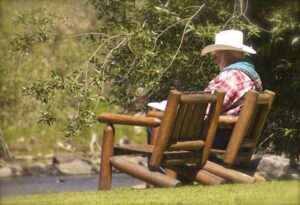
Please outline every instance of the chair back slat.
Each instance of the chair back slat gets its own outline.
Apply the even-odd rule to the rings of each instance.
[[[192,120],[190,124],[190,129],[188,131],[188,136],[195,136],[199,137],[200,134],[204,124],[204,120],[207,108],[207,104],[196,104],[198,105],[194,105],[193,114]]]
[[[217,90],[214,91],[214,92],[217,98],[217,101],[209,104],[209,112],[207,117],[205,120],[204,131],[202,136],[205,141],[205,146],[202,153],[202,158],[200,164],[200,166],[204,166],[209,156],[213,142],[216,133],[217,125],[218,127],[219,118],[222,108],[225,95],[225,92],[221,92]]]
[[[158,139],[155,145],[154,146],[153,152],[151,156],[150,161],[148,166],[150,170],[157,170],[161,162],[162,158],[162,156],[168,145],[170,140],[170,136],[172,132],[172,125],[177,114],[178,108],[180,101],[181,92],[172,90],[174,91],[170,91],[167,101],[167,103],[163,116],[158,135]]]
[[[210,103],[210,109],[212,109],[212,113],[211,111],[206,117],[204,121],[204,124],[200,132],[200,135],[204,137],[204,139],[205,141],[208,134],[210,127],[211,126],[209,126],[211,122],[213,119],[214,110],[216,105],[215,103]]]
[[[193,136],[189,135],[189,133],[190,125],[193,119],[192,120],[193,114],[193,104],[185,104],[186,106],[185,113],[183,121],[182,127],[179,138],[176,140],[181,140],[179,141],[193,139]],[[195,137],[194,138],[195,140]]]
[[[188,140],[197,139],[203,134],[203,130],[205,123],[204,119],[207,110],[208,104],[216,102],[216,96],[212,94],[201,94],[201,98],[199,94],[187,95],[185,94],[181,96],[181,102],[180,102],[176,118],[174,122],[171,137],[173,143],[176,143],[178,141],[184,141]]]
[[[174,121],[172,131],[171,137],[172,141],[177,142],[178,139],[181,134],[183,125],[183,121],[185,116],[186,110],[186,104],[180,104],[178,110],[176,118]]]
[[[263,93],[259,93],[253,90],[248,92],[244,104],[240,113],[239,118],[233,129],[228,145],[226,149],[223,161],[226,166],[229,167],[233,166],[233,164],[242,162],[246,162],[250,160],[256,147],[259,138],[266,121],[269,112],[275,96],[275,93],[270,91],[266,91]],[[251,141],[251,146],[249,145],[249,141]]]
[[[255,150],[260,136],[266,121],[269,112],[274,99],[275,93],[274,93],[270,91],[265,91],[265,93],[260,95],[257,101],[257,103],[259,106],[259,110],[256,117],[255,122],[255,123],[252,128],[250,133],[245,140],[251,140],[253,145],[247,149],[243,150],[241,148],[241,154],[244,150],[243,158],[240,158],[239,162],[246,162],[250,160]]]
[[[244,140],[246,138],[251,138],[253,130],[254,125],[255,127],[256,121],[260,111],[261,105],[256,102],[256,105],[255,105],[250,117],[249,118],[247,129],[245,132],[244,136]]]
[[[177,137],[176,135],[176,139],[180,141],[192,140],[193,139],[198,139],[201,135],[205,122],[204,120],[207,109],[208,104],[216,102],[217,99],[215,95],[206,93],[199,94],[195,93],[191,94],[182,94],[181,99],[180,106],[184,106],[185,107],[184,111],[183,120],[181,115],[180,118],[182,121],[181,127],[181,131]],[[174,128],[177,129],[176,126],[178,125],[174,125]]]
[[[164,151],[177,149],[190,151],[192,150],[196,151],[205,150],[206,156],[212,145],[202,145],[203,142],[196,142],[195,146],[191,146],[194,142],[188,143],[191,141],[200,140],[200,133],[206,133],[204,134],[209,135],[213,139],[217,123],[225,93],[223,92],[217,92],[213,94],[204,93],[198,94],[183,94],[177,91],[174,95],[171,90],[167,103],[166,109],[163,116],[158,136],[158,140],[154,147],[153,153],[151,157],[149,165],[150,169],[156,169],[162,159],[161,156]],[[205,120],[205,114],[209,103],[211,105],[208,114],[208,120]],[[219,108],[216,110],[216,101],[222,101],[222,102],[218,104]],[[199,163],[202,163],[202,158],[199,157]],[[214,118],[215,126],[211,126]],[[203,132],[203,131],[206,127],[207,131]],[[206,139],[207,135],[202,138]],[[176,100],[172,99],[176,97]]]
[[[259,93],[255,91],[249,91],[246,96],[244,104],[241,111],[237,122],[232,132],[226,151],[224,158],[224,162],[225,164],[232,163],[234,162],[237,156],[244,138],[248,132],[250,125],[253,121],[254,116],[254,112],[257,107],[256,103]]]

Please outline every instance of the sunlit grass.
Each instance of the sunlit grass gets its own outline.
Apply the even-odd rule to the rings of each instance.
[[[299,181],[275,181],[270,182],[251,184],[231,184],[215,186],[188,186],[177,188],[161,188],[137,190],[129,188],[117,189],[109,191],[74,192],[36,195],[32,195],[9,197],[2,198],[2,205],[15,205],[19,204],[28,205],[55,205],[53,204],[70,205],[117,204],[187,204],[228,205],[236,204],[237,205],[286,205],[296,205],[300,204],[300,186]]]

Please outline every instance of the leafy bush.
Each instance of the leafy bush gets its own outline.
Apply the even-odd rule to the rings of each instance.
[[[59,73],[54,70],[48,79],[33,83],[25,89],[25,93],[33,95],[47,106],[42,119],[49,124],[55,121],[55,116],[51,110],[51,102],[55,97],[56,92],[60,91],[74,96],[77,108],[77,113],[70,121],[67,131],[67,135],[74,135],[81,129],[93,123],[95,109],[100,101],[105,101],[118,104],[130,111],[137,111],[145,108],[145,104],[149,99],[156,100],[164,99],[170,89],[187,90],[201,90],[205,88],[208,82],[216,73],[211,56],[203,57],[199,55],[201,48],[207,44],[213,42],[214,35],[218,30],[230,28],[243,29],[249,36],[258,34],[258,29],[248,22],[247,18],[241,15],[237,5],[231,5],[227,2],[212,3],[203,1],[169,2],[145,1],[141,2],[129,1],[87,1],[97,10],[98,18],[94,28],[98,32],[91,32],[75,34],[72,36],[86,36],[83,43],[91,45],[92,49],[91,53],[82,64],[68,73]],[[20,46],[19,49],[26,48],[22,52],[28,52],[27,48],[31,48],[33,41],[26,46]],[[46,40],[51,42],[51,35],[46,32],[45,36],[50,36]],[[36,32],[25,35],[36,36]],[[236,10],[232,15],[232,9]],[[19,37],[17,42],[23,39]],[[221,25],[225,20],[226,24]],[[18,45],[27,44],[24,42]]]
[[[52,71],[46,78],[40,79],[25,88],[25,93],[36,97],[45,107],[41,120],[49,124],[55,122],[58,112],[54,109],[61,104],[53,103],[64,96],[65,102],[73,108],[73,112],[68,118],[69,122],[66,131],[67,136],[76,135],[81,129],[89,127],[95,120],[95,114],[99,109],[100,102],[106,102],[121,105],[127,112],[144,110],[146,103],[150,100],[160,100],[165,99],[169,89],[188,90],[201,90],[205,88],[209,80],[218,73],[211,56],[199,56],[200,52],[203,47],[214,42],[214,36],[217,31],[228,29],[241,29],[247,37],[246,44],[250,44],[258,50],[258,55],[252,59],[263,80],[265,87],[277,93],[271,117],[265,133],[264,142],[273,142],[279,152],[285,151],[293,156],[299,156],[299,99],[295,97],[299,90],[299,15],[299,2],[291,0],[261,1],[221,1],[199,0],[175,1],[163,0],[159,1],[149,0],[140,1],[130,0],[87,0],[87,6],[92,7],[95,12],[92,25],[87,29],[79,31],[78,27],[64,16],[52,14],[45,9],[38,9],[29,15],[21,14],[15,19],[31,30],[22,29],[12,41],[12,50],[31,55],[31,51],[42,46],[52,47],[53,52],[64,43],[65,35],[81,49],[80,58],[72,61],[73,51],[62,60],[69,62],[65,68],[56,62],[51,62]],[[63,28],[68,28],[68,36]],[[43,58],[50,58],[50,54]]]

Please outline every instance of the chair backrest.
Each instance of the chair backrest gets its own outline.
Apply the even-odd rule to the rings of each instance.
[[[196,94],[195,93],[191,94],[182,93],[177,91],[171,91],[169,94],[166,108],[163,115],[161,124],[158,135],[158,140],[156,141],[149,165],[149,169],[157,169],[161,162],[163,153],[166,151],[201,151],[198,164],[201,166],[204,165],[208,157],[216,130],[220,113],[222,108],[223,101],[225,94],[224,92],[216,91],[212,94],[208,93]]]
[[[267,90],[261,93],[251,90],[246,95],[244,104],[241,111],[238,119],[234,127],[231,135],[230,140],[226,149],[223,161],[225,166],[230,167],[236,164],[249,162],[255,150],[258,141],[264,126],[271,107],[275,96],[274,92]]]

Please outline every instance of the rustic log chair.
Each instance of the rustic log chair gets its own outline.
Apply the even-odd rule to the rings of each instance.
[[[233,116],[220,116],[218,128],[232,128],[233,130],[227,148],[223,150],[211,149],[211,153],[217,153],[223,155],[222,163],[218,164],[209,160],[199,173],[195,168],[178,166],[173,168],[174,171],[190,179],[206,184],[216,184],[224,181],[218,180],[208,181],[208,179],[203,179],[203,170],[219,177],[227,181],[234,182],[250,183],[260,179],[260,176],[253,177],[236,170],[233,166],[237,164],[245,165],[249,162],[254,152],[271,107],[275,96],[274,92],[267,90],[260,93],[252,90],[247,93],[243,107],[238,118]],[[149,116],[161,116],[163,112],[151,112]]]
[[[203,169],[224,178],[230,181],[237,182],[250,182],[255,179],[246,178],[246,179],[235,177],[233,173],[229,174],[230,170],[235,165],[246,165],[249,163],[257,145],[260,136],[266,121],[274,99],[275,93],[271,91],[267,90],[260,93],[252,90],[247,93],[243,107],[238,118],[230,116],[220,116],[219,123],[219,128],[233,128],[232,132],[227,148],[223,150],[217,149],[211,149],[212,153],[219,153],[223,154],[223,161],[222,166],[209,162]]]
[[[247,93],[245,100],[244,105],[241,111],[238,119],[236,119],[226,116],[223,119],[221,116],[219,123],[219,127],[228,127],[233,126],[233,131],[228,144],[226,150],[212,150],[215,152],[224,154],[224,158],[223,162],[226,167],[231,167],[235,164],[242,163],[248,163],[250,160],[254,152],[265,123],[273,102],[275,96],[274,92],[267,90],[261,93],[252,90]]]
[[[117,114],[105,113],[100,114],[98,118],[99,122],[107,124],[103,134],[102,150],[99,181],[99,189],[110,189],[112,180],[112,166],[119,170],[156,186],[165,187],[180,186],[180,181],[158,172],[159,167],[163,166],[187,164],[196,164],[199,170],[206,162],[209,156],[210,150],[214,137],[225,94],[224,92],[216,91],[212,94],[205,93],[201,94],[186,94],[173,90],[169,94],[165,111],[161,118],[157,118],[148,116],[134,116]],[[154,127],[152,135],[157,135],[150,145],[134,145],[114,146],[114,132],[115,134],[114,124],[119,124],[139,126]],[[149,156],[150,160],[147,168],[128,161],[117,155],[127,155],[129,154],[139,154]],[[203,138],[201,141],[199,137],[200,133]]]

